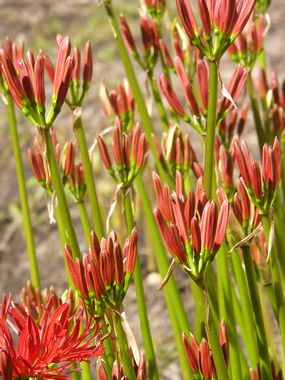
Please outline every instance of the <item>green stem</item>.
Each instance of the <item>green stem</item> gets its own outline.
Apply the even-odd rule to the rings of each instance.
[[[247,79],[247,90],[250,98],[251,104],[254,120],[255,127],[257,132],[258,139],[260,152],[262,153],[262,149],[265,142],[266,142],[266,138],[261,118],[260,114],[259,109],[258,103],[255,95],[255,91],[252,78],[251,73],[249,73]]]
[[[21,205],[22,216],[22,220],[27,251],[28,252],[29,264],[31,279],[32,284],[34,288],[40,289],[40,279],[37,260],[33,235],[32,225],[28,201],[28,198],[25,180],[23,164],[18,133],[17,128],[17,123],[15,113],[14,104],[12,98],[10,94],[6,94],[7,108],[10,132],[15,160],[16,167],[16,171],[18,186],[19,193]]]
[[[270,262],[272,277],[272,284],[275,297],[277,317],[278,322],[280,331],[282,345],[283,349],[283,353],[285,353],[285,301],[280,276],[277,257],[276,252],[275,245],[273,244],[270,254]],[[268,248],[270,244],[270,235],[271,223],[269,215],[263,215],[262,219],[263,227],[267,244]],[[280,264],[284,266],[284,263]]]
[[[133,275],[134,279],[136,295],[136,299],[137,303],[140,322],[142,336],[146,355],[147,366],[149,375],[149,378],[155,380],[159,379],[158,371],[156,361],[152,338],[147,314],[147,310],[144,292],[143,283],[140,265],[140,260],[139,255],[137,255],[135,267]],[[124,194],[124,211],[128,234],[130,235],[135,225],[132,208],[131,199],[129,191]]]
[[[58,231],[59,233],[62,251],[63,253],[66,242],[65,234],[64,225],[61,219],[60,212],[58,207],[55,207],[55,213]],[[74,289],[74,285],[71,278],[67,264],[64,255],[64,261],[66,273],[66,275],[68,286]]]
[[[262,378],[263,380],[272,379],[272,375],[271,371],[267,340],[265,330],[261,306],[253,264],[249,245],[248,246],[243,247],[243,256],[249,291],[252,305],[252,309],[254,313],[256,330],[257,332],[257,343],[260,359],[260,363]]]
[[[207,335],[209,344],[211,348],[213,356],[218,380],[229,380],[229,377],[227,367],[225,361],[217,332],[216,325],[215,325],[210,305],[208,295],[207,288],[203,289],[202,287],[198,287],[200,294],[200,299],[203,304],[203,308],[200,309],[203,311],[203,317],[206,328]]]
[[[165,183],[173,184],[173,180],[165,170],[159,160],[155,144],[152,135],[155,133],[151,119],[149,115],[145,104],[145,100],[140,88],[136,75],[123,40],[119,26],[115,15],[113,11],[111,3],[107,1],[104,1],[104,5],[112,27],[114,33],[114,37],[117,43],[118,48],[128,81],[132,90],[135,100],[141,119],[142,125],[146,134],[147,140],[155,160],[159,173]]]
[[[212,189],[215,177],[215,167],[214,156],[215,136],[216,120],[217,104],[217,96],[218,74],[218,69],[216,61],[209,61],[209,94],[208,103],[207,126],[207,132],[205,146],[205,161],[204,165],[205,167],[204,182],[205,190],[209,199],[212,195],[213,189]]]
[[[52,141],[49,129],[40,130],[43,134],[46,148],[46,154],[50,169],[52,182],[57,197],[59,210],[60,214],[60,220],[64,221],[64,226],[65,238],[66,242],[70,245],[74,257],[80,257],[80,251],[78,243],[73,226],[72,221],[65,194],[61,178],[59,172],[55,155]]]
[[[91,227],[84,200],[77,202],[80,218],[83,229],[84,235],[87,243],[88,245],[90,241],[90,237]]]
[[[113,313],[113,319],[120,353],[121,357],[121,361],[122,361],[126,376],[127,376],[128,380],[134,380],[136,379],[135,372],[133,366],[128,343],[123,326],[122,325],[121,316],[119,312],[115,311]]]
[[[93,175],[93,170],[90,158],[86,139],[81,116],[74,116],[74,122],[73,126],[80,152],[83,167],[84,171],[84,176],[86,184],[88,197],[90,204],[91,213],[94,231],[100,239],[104,234],[104,228],[97,196],[94,178]]]
[[[252,307],[248,293],[248,288],[246,284],[246,279],[239,254],[235,250],[231,255],[233,269],[236,282],[238,289],[243,316],[243,323],[244,321],[246,331],[243,335],[243,338],[247,351],[252,368],[256,370],[259,362],[259,358],[257,344],[255,329],[254,318],[252,311]]]
[[[163,104],[160,92],[153,74],[153,71],[149,70],[148,72],[148,76],[149,82],[151,86],[152,91],[155,102],[159,116],[162,123],[163,129],[168,132],[169,126],[168,119],[166,111]]]
[[[282,193],[283,195],[283,203],[285,203],[285,136],[283,135],[282,134],[281,141],[281,177]]]
[[[181,337],[182,332],[188,332],[190,328],[186,313],[174,279],[171,275],[166,285],[163,288],[163,292],[171,323],[178,351],[182,373],[185,380],[192,379],[193,377],[189,368],[187,357],[185,353]],[[164,247],[163,243],[160,237],[159,231],[153,216],[152,207],[151,202],[140,173],[137,175],[136,180],[137,189],[141,197],[145,217],[147,221],[147,225],[149,229],[152,246],[156,248],[153,250],[158,268],[161,278],[164,278],[169,268],[169,264]]]
[[[237,302],[236,295],[232,289],[233,285],[230,277],[228,269],[227,256],[227,251],[225,244],[223,244],[216,258],[218,278],[218,286],[220,319],[225,321],[228,327],[229,336],[229,340],[230,350],[231,354],[229,358],[230,369],[232,377],[237,379],[242,378],[240,358],[239,351],[239,347],[237,334],[236,327],[236,322],[233,305],[234,302]]]

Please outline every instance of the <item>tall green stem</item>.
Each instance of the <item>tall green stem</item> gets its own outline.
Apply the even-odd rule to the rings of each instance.
[[[205,147],[205,161],[204,165],[205,169],[204,173],[204,182],[205,190],[209,199],[212,197],[213,188],[213,184],[215,180],[215,167],[214,156],[215,134],[216,123],[217,101],[218,70],[217,63],[214,61],[209,61],[209,94],[208,103],[207,126],[207,131]]]
[[[36,288],[40,289],[40,279],[33,235],[32,225],[28,201],[27,191],[25,181],[24,171],[22,158],[19,139],[17,128],[17,123],[15,113],[14,104],[12,98],[10,94],[6,94],[7,108],[8,118],[11,138],[12,140],[13,150],[15,159],[18,187],[21,205],[22,216],[22,220],[24,231],[25,240],[27,249],[29,261],[29,265],[32,285]]]
[[[62,182],[59,172],[55,155],[52,141],[49,129],[45,129],[40,131],[42,132],[44,138],[46,150],[46,154],[50,169],[52,182],[57,197],[59,210],[60,214],[60,218],[64,223],[64,229],[66,242],[70,245],[74,257],[80,257],[80,251],[77,239],[75,233],[73,225],[65,194]]]
[[[144,292],[143,283],[140,265],[140,260],[139,255],[137,255],[135,267],[133,275],[134,275],[134,280],[136,293],[136,297],[141,328],[141,331],[146,354],[147,366],[149,374],[149,378],[155,380],[159,379],[158,371],[156,361],[152,338],[147,314],[147,310]],[[126,192],[124,195],[124,210],[125,218],[127,226],[128,234],[130,235],[135,225],[133,217],[132,206],[131,202],[130,193]]]
[[[275,247],[274,243],[270,253],[270,262],[272,277],[272,284],[275,297],[277,317],[280,331],[282,345],[283,349],[283,353],[285,353],[285,302],[279,270]],[[271,223],[270,219],[268,215],[263,215],[262,220],[265,235],[268,248],[270,245],[270,235]],[[284,266],[284,263],[280,264]]]
[[[116,311],[114,311],[112,316],[113,318],[114,324],[117,340],[119,347],[119,351],[121,356],[121,360],[123,364],[126,376],[127,376],[128,380],[134,380],[136,379],[135,372],[133,366],[128,343],[123,326],[122,327],[122,322],[120,313]]]
[[[254,313],[256,330],[257,332],[257,343],[260,359],[260,363],[262,378],[263,380],[272,379],[272,377],[268,347],[264,324],[260,300],[255,275],[251,254],[249,245],[248,246],[243,247],[243,256],[250,295],[252,307]]]
[[[203,284],[204,290],[202,287],[198,287],[200,293],[200,297],[202,304],[203,302],[203,307],[201,307],[201,311],[203,311],[203,317],[206,328],[207,335],[209,344],[211,348],[213,355],[215,366],[217,373],[217,378],[220,380],[229,380],[229,376],[219,339],[217,332],[216,325],[214,321],[210,305],[206,285],[206,281]]]
[[[217,267],[217,273],[221,274],[223,275],[218,276],[218,288],[220,312],[220,319],[224,320],[228,326],[229,336],[229,342],[231,355],[230,356],[230,370],[233,378],[242,378],[241,367],[239,352],[239,347],[237,334],[236,327],[236,320],[234,312],[233,303],[237,301],[236,296],[233,292],[232,288],[233,286],[229,273],[228,269],[227,256],[227,250],[225,244],[223,244],[218,254],[216,259]]]
[[[246,284],[246,279],[239,254],[237,252],[233,252],[231,255],[232,262],[234,274],[239,293],[241,306],[243,314],[243,320],[245,324],[245,328],[246,330],[243,337],[249,358],[252,368],[256,370],[259,362],[259,357],[258,353],[256,335],[255,330],[255,326],[253,317],[252,308],[248,293],[248,288]]]
[[[172,179],[162,166],[161,162],[159,160],[155,144],[152,135],[155,133],[152,122],[147,110],[145,103],[145,99],[142,93],[133,67],[126,48],[124,43],[120,29],[115,15],[113,11],[111,3],[108,1],[104,1],[104,5],[112,27],[119,51],[121,58],[125,71],[127,77],[134,96],[138,111],[140,115],[143,128],[146,134],[147,140],[153,155],[159,172],[164,182],[168,182],[169,184],[173,184]]]
[[[85,201],[83,200],[78,202],[77,202],[80,218],[83,230],[86,242],[89,244],[90,238],[91,227],[90,224],[89,219],[86,208]]]
[[[84,171],[84,176],[87,188],[88,198],[90,202],[91,214],[93,223],[93,227],[96,234],[100,239],[104,234],[104,228],[97,196],[94,178],[93,175],[93,169],[91,163],[87,144],[84,130],[81,115],[74,115],[74,122],[73,126],[80,152],[83,167]]]

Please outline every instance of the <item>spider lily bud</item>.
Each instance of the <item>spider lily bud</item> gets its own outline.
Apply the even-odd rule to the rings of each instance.
[[[95,315],[100,316],[104,313],[106,303],[111,307],[117,307],[121,305],[128,288],[133,270],[135,265],[137,245],[137,230],[133,229],[131,237],[126,240],[122,250],[115,234],[111,232],[107,239],[102,239],[100,245],[96,234],[92,232],[90,238],[91,243],[88,254],[84,254],[82,259],[77,258],[73,261],[71,249],[67,245],[65,251],[65,255],[70,274],[75,286],[79,291],[86,304]]]
[[[243,66],[248,68],[253,69],[255,63],[259,55],[262,51],[263,47],[264,19],[264,15],[260,15],[257,19],[249,23],[247,30],[242,33],[238,37],[229,48],[228,51],[233,61],[239,63]]]
[[[167,133],[163,135],[162,144],[160,149],[163,163],[167,164],[171,171],[173,177],[175,178],[178,170],[182,175],[186,175],[189,171],[190,168],[197,178],[203,176],[203,170],[201,166],[198,161],[196,154],[189,140],[188,134],[184,134],[177,128],[174,134],[172,126]]]
[[[97,137],[98,146],[102,160],[111,176],[119,183],[126,187],[130,186],[130,185],[144,165],[147,151],[147,144],[145,134],[141,132],[139,124],[132,132],[124,133],[122,129],[122,123],[116,118],[112,136],[112,148],[115,165],[112,165],[111,159],[106,144],[101,136]],[[116,166],[116,172],[114,166]]]
[[[114,116],[119,117],[122,122],[125,131],[129,131],[132,126],[133,122],[135,108],[135,104],[132,92],[129,85],[126,80],[122,83],[118,83],[117,88],[109,91],[103,83],[102,83],[100,87],[99,98],[104,112],[107,118],[114,122]]]
[[[63,183],[65,184],[67,183],[70,190],[74,197],[77,202],[81,202],[84,198],[86,193],[86,184],[84,178],[84,173],[82,163],[76,163],[76,145],[74,141],[66,144],[63,150]]]
[[[232,152],[231,151],[227,151],[223,144],[221,145],[219,149],[218,165],[224,189],[228,195],[231,195],[233,191],[233,181],[234,161],[234,156]]]
[[[53,191],[51,179],[50,170],[45,153],[44,154],[44,149],[39,141],[37,137],[35,137],[34,144],[34,152],[30,149],[28,149],[28,156],[31,166],[34,175],[41,185],[47,192],[48,194],[52,194]],[[59,162],[60,154],[60,146],[56,138],[55,132],[51,128],[50,132],[52,136],[52,139],[55,153],[57,162]]]
[[[126,46],[130,54],[134,55],[135,57],[139,55],[138,54],[133,36],[131,32],[130,28],[124,15],[121,14],[120,17],[120,26],[121,32],[123,36]]]
[[[254,160],[251,161],[248,149],[245,143],[242,141],[240,145],[236,142],[234,144],[234,148],[237,165],[238,165],[242,179],[253,202],[257,206],[259,210],[264,212],[269,210],[272,206],[275,198],[276,192],[281,176],[281,160],[280,156],[281,154],[279,141],[275,138],[273,147],[270,147],[265,144],[263,148],[262,161],[262,179],[261,176],[261,172],[259,164]]]
[[[209,379],[216,378],[216,371],[213,358],[212,352],[206,339],[202,338],[199,346],[195,338],[190,332],[189,340],[183,332],[182,336],[182,340],[187,357],[189,365],[194,375],[202,376],[204,380],[205,379]],[[229,353],[228,351],[229,347],[227,331],[227,326],[223,320],[220,324],[220,345],[221,345],[226,363],[228,366],[228,361]]]
[[[166,244],[168,249],[175,259],[180,263],[191,278],[195,281],[199,281],[203,275],[208,266],[214,258],[223,241],[225,235],[228,217],[228,201],[224,200],[218,215],[218,210],[214,201],[208,201],[203,205],[195,202],[195,196],[191,190],[187,198],[182,194],[175,192],[170,196],[170,192],[167,185],[162,186],[160,179],[155,173],[153,176],[157,196],[158,208],[154,210],[154,215],[162,236]],[[199,194],[203,193],[199,190]]]
[[[147,8],[147,10],[151,16],[152,17],[155,19],[159,20],[163,15],[165,8],[165,0],[144,0],[144,2]]]
[[[239,112],[236,108],[231,108],[227,116],[222,119],[218,125],[218,134],[220,138],[223,145],[228,149],[230,148],[236,130],[237,137],[242,135],[245,125],[247,117],[248,109],[248,105],[244,105]]]
[[[204,56],[211,60],[214,59],[220,59],[226,50],[243,30],[252,13],[255,4],[255,0],[251,0],[242,4],[242,5],[235,0],[230,2],[226,2],[219,0],[215,3],[215,8],[210,1],[210,3],[203,0],[198,0],[198,4],[200,16],[202,23],[202,28],[199,27],[190,4],[188,0],[176,0],[176,3],[180,19],[184,29],[193,45],[197,46]]]

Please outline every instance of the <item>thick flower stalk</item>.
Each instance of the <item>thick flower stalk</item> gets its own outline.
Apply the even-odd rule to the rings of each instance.
[[[189,365],[194,375],[195,379],[207,380],[216,378],[216,371],[212,353],[208,343],[206,339],[203,337],[199,345],[198,344],[193,334],[191,332],[189,339],[183,332],[182,338],[184,347],[187,354]],[[229,347],[227,327],[224,321],[220,322],[220,343],[224,356],[225,361],[228,365],[229,359]]]
[[[121,306],[129,285],[136,261],[137,231],[135,227],[130,238],[126,239],[123,249],[121,247],[114,232],[111,232],[107,239],[102,238],[100,245],[98,238],[93,231],[91,234],[89,252],[83,255],[82,259],[77,258],[73,260],[70,248],[66,245],[65,252],[67,263],[74,285],[78,289],[81,296],[92,313],[98,316],[102,316],[107,305],[112,308],[117,308]]]
[[[79,307],[73,315],[70,315],[70,305],[66,302],[52,310],[51,306],[51,302],[49,302],[47,307],[43,309],[40,320],[36,322],[31,315],[23,310],[20,314],[11,299],[6,300],[4,296],[1,306],[0,333],[0,373],[5,380],[11,380],[15,378],[26,378],[33,377],[41,379],[46,378],[52,378],[65,380],[70,378],[70,373],[75,370],[71,368],[74,362],[90,361],[88,360],[102,355],[104,351],[102,341],[98,324],[93,317],[89,317],[84,323],[84,307]],[[9,326],[12,326],[17,336],[17,342],[15,343]]]
[[[153,174],[153,178],[158,206],[154,213],[160,231],[169,251],[175,259],[185,270],[194,281],[199,281],[211,262],[212,262],[224,239],[227,225],[228,215],[228,200],[224,201],[219,212],[216,203],[211,200],[207,201],[206,194],[201,185],[201,181],[198,182],[196,193],[196,197],[191,189],[187,197],[183,196],[183,191],[180,186],[171,195],[168,185],[163,186],[159,177],[157,174]]]
[[[261,212],[268,212],[273,205],[281,175],[281,154],[279,142],[276,137],[272,148],[265,144],[263,147],[262,160],[262,172],[259,165],[256,160],[251,160],[248,148],[243,140],[241,143],[235,142],[234,147],[236,160],[243,182],[247,189],[249,195],[254,203]]]
[[[122,121],[123,127],[125,131],[129,131],[133,124],[134,114],[135,108],[135,104],[132,92],[128,83],[126,79],[123,83],[118,83],[116,89],[108,90],[106,86],[102,83],[100,87],[99,93],[99,97],[103,111],[108,120],[109,120],[113,123],[116,116]]]
[[[115,179],[117,183],[123,187],[129,187],[142,168],[145,162],[148,146],[146,141],[145,134],[141,132],[140,126],[138,124],[130,133],[125,133],[121,122],[116,118],[112,136],[112,151],[114,159],[114,164],[113,164],[107,147],[103,139],[99,134],[97,137],[98,146],[103,163],[111,176]]]
[[[202,53],[206,57],[210,60],[220,59],[227,49],[234,41],[243,30],[249,19],[253,11],[256,0],[251,0],[246,1],[242,0],[225,1],[223,0],[212,1],[198,0],[198,5],[201,21],[201,25],[198,24],[195,17],[191,6],[188,0],[176,0],[177,8],[182,25],[192,44],[196,46]]]

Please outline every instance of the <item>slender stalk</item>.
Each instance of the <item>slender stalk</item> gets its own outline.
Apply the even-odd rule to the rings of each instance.
[[[205,322],[206,330],[209,344],[211,348],[213,356],[218,380],[229,380],[229,376],[219,339],[213,317],[209,301],[207,289],[205,286],[205,280],[203,284],[204,289],[201,287],[196,288],[199,289],[201,302],[203,303],[203,307],[201,307],[201,312],[203,309],[203,318]]]
[[[46,154],[50,169],[53,186],[57,197],[59,210],[60,214],[60,218],[64,223],[65,240],[70,246],[74,257],[80,257],[80,251],[77,239],[75,233],[71,218],[70,212],[68,206],[62,182],[59,172],[55,155],[52,141],[49,129],[45,129],[41,131],[45,142]]]
[[[212,197],[213,188],[213,184],[215,179],[215,169],[214,154],[215,136],[216,120],[217,98],[218,72],[217,62],[211,60],[209,63],[209,94],[208,103],[207,126],[207,132],[205,146],[205,159],[204,168],[205,166],[204,182],[205,190],[209,199]]]
[[[163,104],[160,92],[153,74],[153,71],[149,70],[147,75],[148,75],[149,82],[151,87],[156,106],[158,113],[159,116],[162,123],[163,129],[168,132],[169,127],[167,114]]]
[[[246,283],[246,279],[239,254],[237,252],[233,252],[231,256],[232,264],[235,278],[238,289],[242,311],[243,311],[243,323],[244,321],[246,331],[242,334],[252,368],[256,370],[259,362],[259,357],[255,330],[254,317],[252,312],[252,308],[250,300],[248,293],[248,288]]]
[[[136,378],[134,369],[132,364],[132,360],[130,356],[130,353],[128,343],[123,326],[122,325],[121,316],[119,312],[115,311],[114,310],[112,318],[113,316],[113,318],[115,330],[122,362],[124,367],[125,373],[128,379],[129,380],[135,380]]]
[[[247,79],[247,90],[250,98],[253,115],[255,124],[255,126],[258,138],[260,153],[262,153],[262,148],[265,142],[266,142],[266,138],[261,118],[260,114],[259,109],[258,103],[255,95],[255,91],[252,78],[251,73],[249,73]]]
[[[255,275],[251,254],[249,246],[243,246],[243,256],[250,295],[252,307],[254,313],[256,330],[257,334],[257,343],[260,359],[260,364],[262,376],[262,379],[272,379],[272,375],[271,371],[269,354],[267,341],[262,313],[260,300]]]
[[[86,242],[87,242],[88,245],[90,241],[90,237],[91,227],[89,219],[86,208],[86,204],[85,204],[84,200],[77,202],[77,204],[81,221]]]
[[[16,167],[16,171],[18,186],[19,194],[21,205],[22,217],[22,221],[24,230],[24,234],[29,261],[29,265],[31,278],[31,282],[34,287],[40,289],[40,279],[37,260],[34,240],[30,213],[28,201],[28,198],[25,180],[23,164],[18,133],[17,128],[17,123],[15,113],[14,104],[12,98],[10,94],[6,94],[5,98],[7,102],[7,110],[10,132],[15,160]]]
[[[104,234],[104,228],[97,196],[94,178],[93,175],[93,169],[91,163],[86,139],[81,116],[74,116],[74,122],[73,126],[80,152],[83,167],[84,171],[84,176],[86,184],[88,197],[90,204],[91,213],[94,231],[100,239]]]
[[[149,373],[149,378],[155,380],[159,379],[158,369],[157,367],[155,355],[151,333],[147,314],[147,310],[144,291],[140,263],[139,255],[137,255],[134,273],[133,272],[135,286],[137,303],[140,322],[142,336],[146,355],[147,366]],[[130,235],[135,225],[132,208],[130,193],[127,191],[124,195],[124,211],[128,234]]]
[[[190,328],[186,313],[174,279],[171,275],[166,285],[163,288],[163,292],[165,299],[177,347],[179,356],[180,364],[184,380],[193,379],[192,373],[189,368],[188,361],[184,349],[181,337],[182,332],[188,332]],[[144,212],[150,234],[152,246],[155,247],[154,252],[157,265],[161,278],[164,278],[169,268],[169,263],[167,259],[165,249],[159,233],[158,228],[154,219],[152,211],[152,207],[150,199],[140,173],[136,178],[136,185],[142,201]]]
[[[220,276],[218,276],[218,288],[220,312],[220,319],[224,320],[228,326],[230,351],[231,353],[229,360],[230,367],[230,371],[233,378],[242,378],[241,367],[239,352],[239,347],[237,334],[236,327],[236,322],[233,305],[234,302],[237,302],[236,296],[233,290],[231,289],[233,285],[229,273],[227,259],[227,250],[225,244],[223,244],[218,254],[216,259],[217,267],[217,273],[223,274]]]
[[[117,43],[118,48],[128,81],[132,90],[141,120],[143,128],[146,134],[147,140],[155,160],[158,170],[163,181],[173,185],[173,181],[172,179],[162,166],[159,160],[155,144],[151,134],[155,133],[151,119],[149,115],[145,104],[145,100],[140,88],[135,72],[124,43],[118,23],[111,4],[110,2],[105,0],[104,5],[112,27],[115,39]]]
[[[283,353],[285,353],[285,302],[284,295],[282,287],[276,254],[275,245],[273,244],[270,254],[270,262],[272,277],[272,284],[275,297],[277,317],[278,322],[280,331],[282,345],[283,349]],[[271,224],[270,217],[265,214],[262,218],[263,227],[267,244],[268,248],[270,244],[270,234]]]

